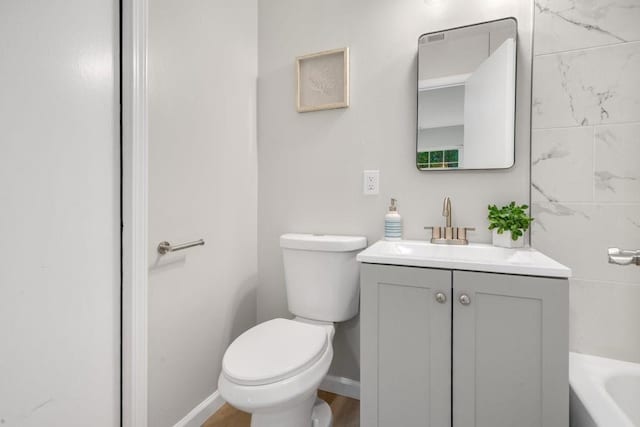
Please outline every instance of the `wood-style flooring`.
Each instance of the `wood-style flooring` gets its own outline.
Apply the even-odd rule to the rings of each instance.
[[[325,401],[330,405],[333,415],[333,427],[359,427],[359,420],[360,406],[358,400],[323,391],[318,392],[319,397]],[[225,403],[221,408],[204,423],[202,427],[250,427],[250,414],[238,410]]]

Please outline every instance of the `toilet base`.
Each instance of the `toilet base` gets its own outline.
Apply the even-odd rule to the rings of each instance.
[[[332,413],[328,403],[317,397],[312,413],[312,427],[332,427]]]
[[[251,427],[332,427],[332,415],[331,410],[328,404],[317,397],[314,393],[295,406],[278,411],[272,412],[257,412],[252,414],[251,421]]]

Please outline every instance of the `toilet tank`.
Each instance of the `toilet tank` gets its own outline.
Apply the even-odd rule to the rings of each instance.
[[[280,243],[283,253],[283,258],[288,306],[290,312],[297,316],[319,321],[336,322],[348,320],[357,314],[359,298],[359,267],[356,257],[357,253],[366,247],[366,237],[306,234],[286,234],[281,236]]]

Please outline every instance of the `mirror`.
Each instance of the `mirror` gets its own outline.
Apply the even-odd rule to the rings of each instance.
[[[417,168],[422,170],[496,169],[508,168],[514,165],[515,129],[516,48],[517,24],[514,18],[500,20],[421,35],[418,45],[418,83],[417,87],[418,107],[417,134]]]

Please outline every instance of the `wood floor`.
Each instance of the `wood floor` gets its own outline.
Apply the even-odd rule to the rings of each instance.
[[[359,427],[359,411],[360,406],[358,400],[323,391],[318,392],[319,397],[325,401],[330,405],[333,415],[333,427]],[[234,408],[226,404],[213,415],[204,423],[202,427],[250,427],[250,415]]]

